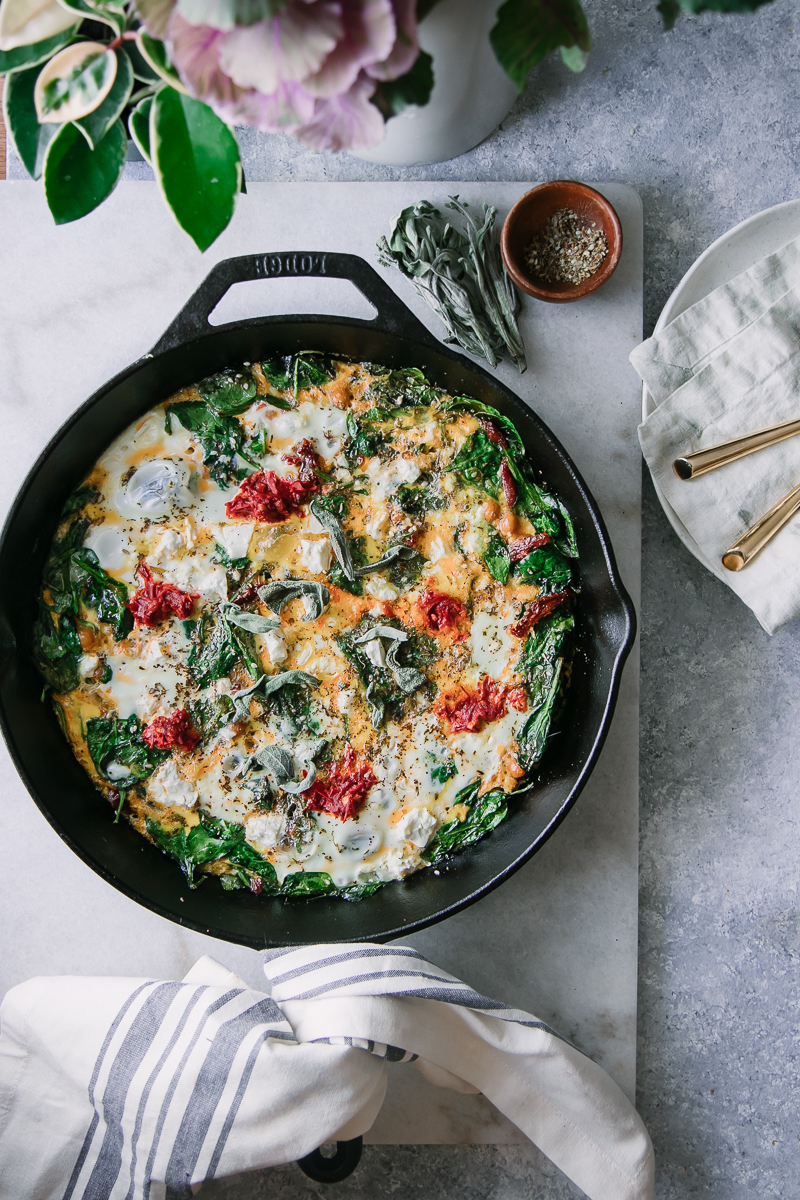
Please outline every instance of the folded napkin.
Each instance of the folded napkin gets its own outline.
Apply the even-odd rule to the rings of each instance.
[[[635,350],[630,358],[658,405],[638,429],[643,453],[664,502],[673,512],[686,543],[700,561],[743,600],[769,634],[800,615],[800,516],[794,518],[746,569],[733,574],[722,567],[722,554],[753,524],[800,482],[800,439],[791,439],[691,481],[680,481],[671,469],[674,459],[769,426],[800,416],[800,242],[798,238],[704,298]]]
[[[606,1073],[533,1016],[485,998],[408,948],[339,944],[270,951],[264,958],[272,996],[255,991],[211,959],[203,958],[182,982],[113,978],[38,978],[10,990],[0,1012],[0,1198],[15,1200],[183,1200],[204,1180],[292,1161],[330,1140],[355,1138],[370,1129],[384,1099],[388,1061],[411,1061],[436,1085],[483,1094],[510,1118],[593,1200],[650,1200],[653,1193],[653,1155],[649,1137],[635,1110]]]

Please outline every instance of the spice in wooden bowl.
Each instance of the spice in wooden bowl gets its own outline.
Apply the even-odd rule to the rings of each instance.
[[[600,269],[608,253],[608,242],[603,231],[592,225],[582,223],[577,213],[571,208],[562,208],[553,214],[542,229],[533,237],[526,247],[524,259],[532,277],[546,283],[564,282],[576,285],[588,279]]]

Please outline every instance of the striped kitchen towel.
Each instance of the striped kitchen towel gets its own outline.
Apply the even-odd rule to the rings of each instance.
[[[110,978],[38,978],[9,991],[0,1014],[0,1200],[184,1200],[205,1180],[296,1160],[326,1141],[351,1139],[368,1131],[384,1099],[388,1061],[409,1061],[436,1085],[484,1094],[593,1200],[651,1200],[653,1189],[653,1154],[648,1134],[632,1106],[605,1072],[533,1016],[482,996],[406,947],[336,944],[268,951],[264,960],[272,995],[256,991],[209,958],[202,959],[182,982]]]

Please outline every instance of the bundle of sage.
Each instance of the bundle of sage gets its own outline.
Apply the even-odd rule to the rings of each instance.
[[[471,353],[487,360],[493,367],[507,355],[523,373],[526,368],[525,352],[517,323],[520,298],[506,272],[497,241],[492,235],[497,209],[483,203],[483,222],[479,225],[467,210],[468,206],[453,195],[444,206],[460,214],[464,222],[463,232],[450,223],[435,206],[425,200],[406,208],[394,219],[389,238],[383,237],[377,243],[379,262],[385,266],[395,266],[414,283],[417,290],[448,328],[446,343],[458,344]]]

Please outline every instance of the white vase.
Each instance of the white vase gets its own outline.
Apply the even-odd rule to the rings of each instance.
[[[499,64],[488,39],[501,0],[440,0],[420,25],[420,44],[433,57],[434,85],[430,101],[425,107],[412,106],[387,123],[386,135],[379,145],[355,156],[374,163],[401,166],[423,165],[452,159],[474,147],[492,133],[511,108],[518,94],[516,88]]]

